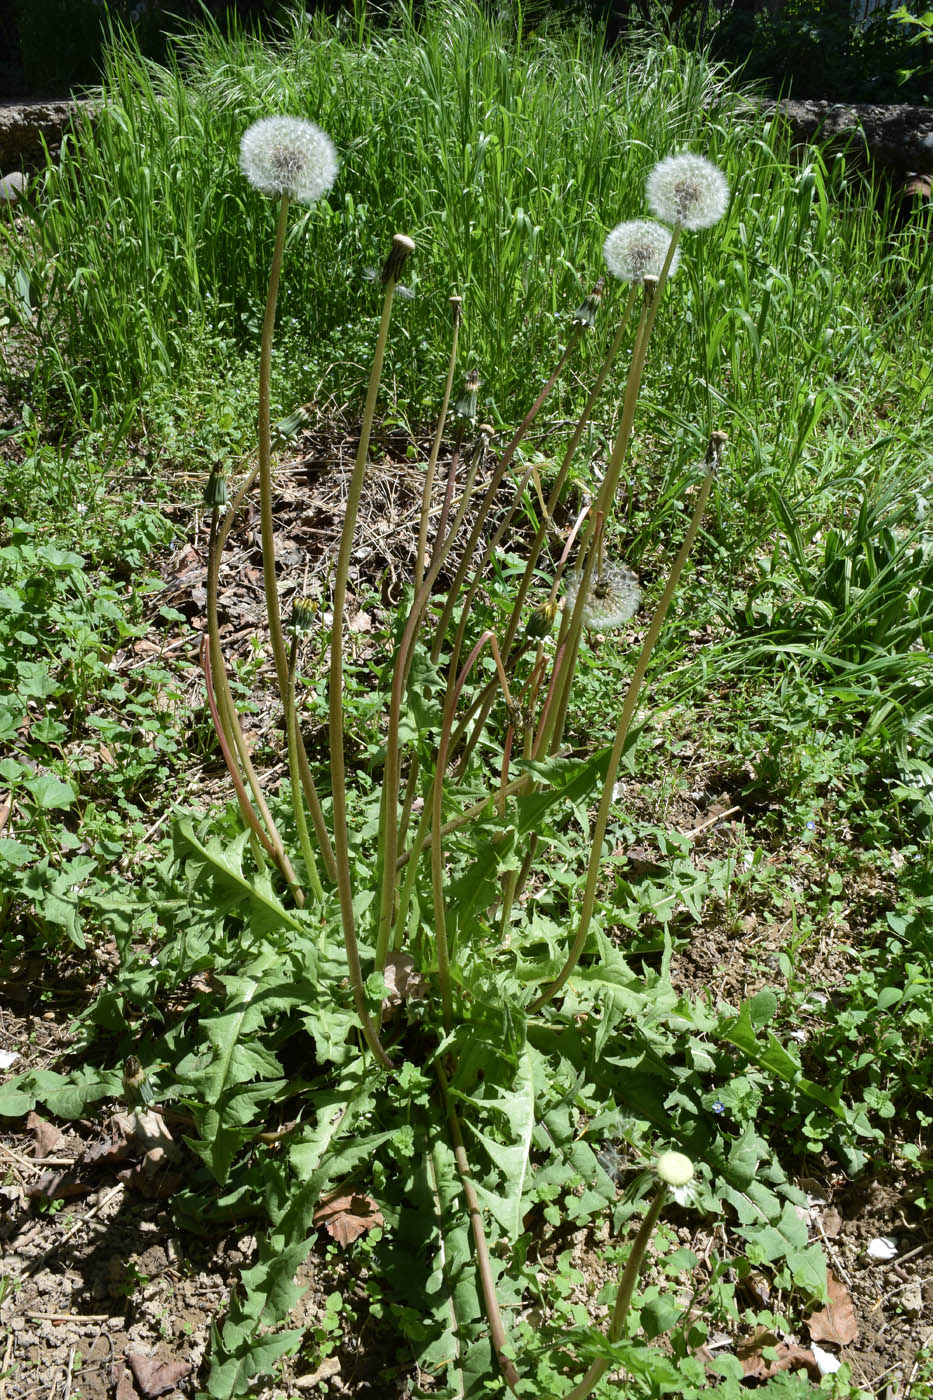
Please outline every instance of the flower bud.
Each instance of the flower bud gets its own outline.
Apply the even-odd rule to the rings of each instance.
[[[721,463],[722,456],[728,441],[728,435],[720,430],[714,430],[710,435],[705,462],[706,473],[716,473]]]
[[[315,599],[304,597],[297,597],[293,600],[289,622],[289,630],[295,637],[302,637],[310,635],[314,629],[319,605]]]
[[[227,486],[226,477],[220,469],[214,468],[210,475],[203,494],[204,503],[212,509],[216,510],[225,507],[227,503]]]
[[[547,601],[535,609],[531,614],[526,625],[526,633],[529,638],[536,640],[542,638],[551,632],[557,614],[559,610],[559,602]]]

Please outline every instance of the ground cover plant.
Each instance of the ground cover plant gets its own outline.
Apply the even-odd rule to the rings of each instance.
[[[613,1394],[693,1394],[708,1389],[858,1395],[866,1379],[816,1343],[845,1348],[853,1336],[827,1317],[844,1286],[813,1227],[817,1181],[871,1179],[897,1153],[909,1181],[900,1230],[922,1251],[929,1061],[930,559],[923,440],[929,334],[922,230],[886,244],[842,161],[793,165],[780,131],[749,118],[703,59],[661,48],[608,64],[587,35],[522,37],[467,10],[373,33],[300,23],[278,49],[209,32],[187,44],[174,71],[113,51],[109,107],[52,169],[4,264],[11,370],[47,425],[82,416],[92,451],[179,458],[207,487],[201,561],[201,677],[190,729],[156,702],[178,684],[166,651],[130,691],[100,674],[141,617],[142,601],[117,608],[106,568],[135,570],[164,527],[147,509],[119,529],[95,508],[84,549],[37,543],[40,463],[69,462],[53,515],[77,532],[87,500],[74,444],[10,461],[23,515],[8,524],[3,556],[14,701],[8,719],[5,952],[103,954],[106,976],[85,1004],[71,1067],[30,1069],[0,1089],[0,1109],[14,1121],[36,1108],[68,1120],[121,1097],[188,1230],[257,1221],[257,1243],[218,1319],[198,1383],[215,1397],[244,1394],[296,1355],[307,1370],[327,1362],[349,1313],[396,1339],[376,1383],[434,1394]],[[173,815],[158,766],[207,747],[210,722],[238,793],[235,805],[177,814],[171,845],[128,887],[94,832],[93,780],[61,741],[99,732],[139,829]],[[335,530],[321,558],[276,575],[276,457],[345,402],[359,402]],[[224,547],[254,476],[272,665],[237,657],[224,621]],[[419,482],[405,576],[369,575],[355,554],[389,430]],[[695,774],[734,793],[743,818],[732,839],[697,856],[698,832],[668,816]],[[300,1275],[323,1229],[363,1263],[312,1326],[300,1326]],[[150,758],[98,695],[161,737]],[[251,693],[281,724],[244,737]],[[929,1381],[920,1343],[902,1375],[916,1393]],[[594,1242],[582,1274],[565,1242],[588,1231]],[[378,622],[365,650],[348,624],[365,612]],[[256,359],[260,382],[258,462],[251,450]],[[724,941],[710,968],[699,959],[710,928]],[[154,632],[185,631],[164,604]],[[812,959],[834,947],[828,983]]]

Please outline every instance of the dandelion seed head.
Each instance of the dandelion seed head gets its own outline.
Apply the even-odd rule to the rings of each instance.
[[[636,220],[619,223],[607,236],[603,250],[605,262],[610,273],[618,279],[631,283],[642,283],[646,277],[659,277],[670,246],[671,238],[670,230],[650,220]],[[669,276],[675,274],[679,261],[679,251],[675,251],[669,270]]]
[[[329,136],[311,121],[286,116],[262,118],[248,127],[242,138],[240,150],[240,166],[245,177],[255,189],[273,196],[287,195],[300,202],[312,205],[333,186],[338,172],[338,161],[335,147]]]
[[[682,1188],[687,1186],[694,1176],[694,1167],[692,1161],[683,1154],[675,1151],[669,1151],[660,1155],[655,1164],[655,1169],[658,1176],[666,1185],[675,1188]]]
[[[648,203],[657,217],[692,231],[715,225],[725,212],[729,202],[729,186],[721,170],[711,161],[691,153],[683,153],[662,159],[649,173],[646,189]]]
[[[643,596],[636,575],[624,564],[607,564],[598,576],[591,580],[582,613],[584,625],[596,631],[605,632],[619,628],[635,614]],[[577,573],[569,578],[563,602],[565,609],[571,613],[575,606],[582,577]]]

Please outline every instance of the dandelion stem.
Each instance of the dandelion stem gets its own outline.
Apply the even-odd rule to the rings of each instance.
[[[671,569],[670,574],[646,635],[621,711],[604,784],[598,813],[592,837],[583,906],[576,936],[561,973],[530,1005],[529,1013],[534,1012],[553,998],[563,987],[571,975],[583,951],[594,911],[598,878],[602,860],[602,850],[618,768],[649,662],[663,625],[678,582],[699,529],[713,480],[712,471],[707,471],[700,489],[685,539]]]
[[[288,193],[281,196],[261,340],[259,386],[259,457],[261,532],[264,590],[271,642],[279,691],[283,706],[287,704],[288,682],[287,657],[281,622],[276,575],[272,497],[270,398],[271,394],[271,356],[275,322],[278,289],[283,260],[289,201]]]
[[[367,1009],[355,926],[349,858],[345,765],[343,747],[343,629],[349,564],[364,478],[396,283],[405,257],[414,247],[409,239],[396,234],[385,274],[385,296],[363,417],[356,460],[349,488],[334,585],[329,688],[329,740],[333,793],[334,840],[343,933],[355,1005],[367,1043],[383,1067],[392,1068]]]
[[[425,474],[419,530],[419,537],[415,563],[414,584],[416,593],[422,583],[426,553],[428,524],[435,472],[443,435],[455,373],[459,332],[462,316],[462,298],[455,296],[450,298],[453,319],[453,332],[447,378],[435,436]],[[443,534],[439,526],[438,535]]]
[[[514,1364],[506,1354],[507,1341],[495,1288],[492,1266],[485,1234],[481,1207],[472,1180],[462,1134],[445,1073],[440,1063],[435,1061],[435,1069],[440,1085],[450,1130],[454,1155],[470,1219],[477,1265],[490,1332],[490,1337],[502,1375],[511,1390],[515,1393],[520,1379]]]
[[[296,697],[297,638],[293,638],[289,659],[289,679],[286,714],[287,752],[293,813],[300,847],[305,864],[308,880],[317,899],[323,901],[323,889],[308,831],[303,802],[298,761],[298,723]]]
[[[655,1228],[667,1195],[667,1188],[663,1183],[659,1183],[652,1201],[633,1242],[620,1282],[607,1333],[608,1340],[613,1344],[621,1338],[644,1257]],[[610,1359],[599,1358],[592,1363],[579,1383],[565,1396],[563,1400],[585,1400],[610,1367]]]

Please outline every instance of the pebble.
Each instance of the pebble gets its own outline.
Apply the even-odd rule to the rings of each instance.
[[[7,204],[15,204],[22,198],[26,191],[28,184],[27,178],[21,171],[14,171],[0,179],[0,203]]]
[[[920,1280],[915,1278],[902,1292],[900,1299],[900,1306],[907,1315],[913,1317],[919,1317],[924,1314],[925,1309]]]

